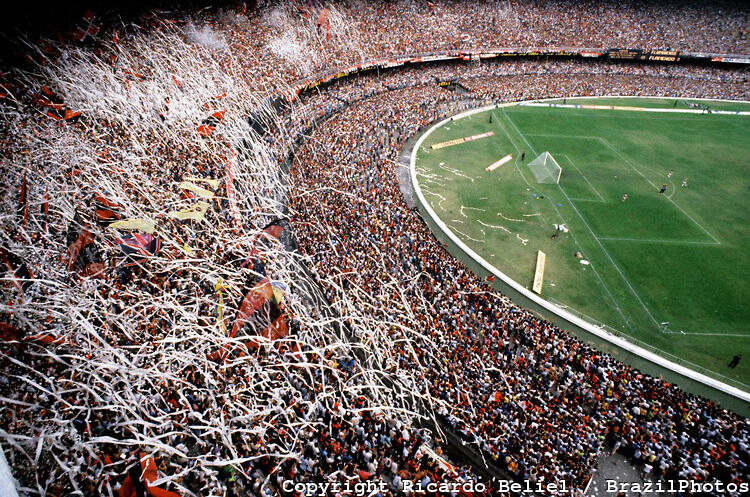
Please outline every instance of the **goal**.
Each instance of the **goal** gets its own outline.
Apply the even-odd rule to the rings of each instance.
[[[529,168],[536,179],[537,183],[554,184],[559,183],[562,169],[551,154],[545,151],[529,163]]]

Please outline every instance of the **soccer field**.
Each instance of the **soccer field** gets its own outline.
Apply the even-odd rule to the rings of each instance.
[[[666,99],[567,99],[565,103],[664,109],[670,112],[650,112],[627,109],[609,110],[518,105],[488,110],[444,124],[426,137],[417,153],[417,179],[428,203],[450,230],[487,261],[525,287],[531,288],[539,249],[547,255],[541,297],[589,321],[654,348],[668,358],[688,361],[687,365],[725,381],[750,385],[750,287],[748,283],[750,232],[748,225],[750,198],[750,115],[692,114],[697,105],[709,105],[713,111],[750,111],[750,104]],[[528,164],[547,151],[562,170],[558,183],[539,183]],[[431,146],[478,134],[484,137],[436,148]],[[745,356],[736,369],[726,367],[736,352]],[[513,158],[489,172],[485,168],[510,154]],[[558,224],[567,228],[553,238]]]

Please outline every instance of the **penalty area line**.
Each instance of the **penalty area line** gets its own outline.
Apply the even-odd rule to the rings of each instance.
[[[578,216],[595,241],[596,241],[600,249],[618,273],[640,305],[641,305],[650,319],[658,326],[658,322],[653,315],[631,283],[606,249],[575,205],[570,199],[560,184],[557,184],[558,187]]]
[[[571,135],[549,134],[529,134],[529,136],[577,139],[599,140],[604,146],[608,148],[656,190],[660,188],[646,176],[642,171],[638,169],[632,161],[626,157],[604,138],[599,136]],[[672,199],[672,195],[674,195],[675,187],[672,194],[664,197],[670,202],[692,222],[719,246],[722,243],[709,231]]]
[[[631,161],[609,143],[609,141],[603,138],[599,137],[600,141],[611,150],[633,169],[637,173],[651,185],[652,185],[654,189],[660,188],[655,184],[643,173],[639,169],[635,167],[634,163]],[[672,198],[666,198],[670,202],[696,225],[700,229],[704,232],[717,244],[722,244],[719,240],[704,227],[699,223],[678,204]]]
[[[682,331],[662,330],[662,334],[688,335],[695,336],[715,336],[734,337],[745,338],[750,339],[750,335],[746,334],[738,333],[726,333],[704,332],[686,332]]]
[[[570,157],[566,154],[561,154],[573,167],[583,178],[602,203],[607,203],[603,197],[596,189],[586,176],[575,164]]]
[[[590,265],[599,283],[606,293],[625,324],[629,329],[633,330],[633,326],[615,298],[613,294],[599,273],[595,265]],[[517,127],[509,115],[503,109],[502,114],[505,119],[527,145],[534,155],[538,153]],[[567,194],[558,182],[557,186],[566,198],[571,206],[583,221],[587,228],[588,226],[573,202],[569,198]],[[558,216],[563,222],[563,224],[570,225],[552,200],[548,197],[546,197],[549,203]],[[521,152],[511,134],[499,120],[498,122],[519,154]],[[572,230],[570,233],[571,238],[581,252],[585,251]],[[516,167],[527,184],[532,187],[530,183],[521,172],[516,160]],[[592,236],[596,241],[596,237],[589,227]],[[601,242],[598,242],[600,246],[606,252]],[[612,263],[614,263],[607,252],[607,255]],[[649,309],[646,309],[647,314]]]
[[[596,237],[600,240],[607,241],[617,241],[641,243],[669,244],[682,245],[696,245],[717,246],[722,244],[716,242],[702,241],[680,240],[658,239],[624,238],[626,237]]]

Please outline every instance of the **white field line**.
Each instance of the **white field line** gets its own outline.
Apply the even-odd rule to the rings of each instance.
[[[646,312],[649,317],[658,328],[659,323],[644,302],[629,280],[598,238],[583,216],[578,210],[574,202],[570,200],[563,188],[558,184],[560,190],[566,198],[584,224],[587,229],[611,263],[615,268],[622,279],[640,304]]]
[[[667,197],[667,199],[672,200],[673,197],[678,190],[675,186],[671,178],[666,178],[668,179],[671,191],[671,193],[665,197]]]
[[[643,308],[648,316],[658,328],[659,323],[653,315],[650,310],[619,266],[612,257],[598,238],[584,217],[580,212],[559,183],[557,185],[560,190],[583,223],[586,228],[599,246],[601,250],[609,260],[636,299]],[[526,143],[533,152],[535,156],[537,153],[526,139],[507,114],[503,112],[513,127]]]
[[[618,312],[629,329],[633,330],[629,320],[612,293],[597,270],[595,265],[590,265],[598,281],[607,294],[615,308]],[[503,115],[513,127],[519,135],[525,142],[534,155],[538,155],[536,151],[520,132],[503,108]],[[521,152],[512,136],[501,122],[502,121],[498,121],[514,147],[520,156]],[[551,199],[548,200],[564,224],[570,225]],[[576,245],[582,251],[583,249],[574,234],[570,231],[570,235]],[[531,184],[521,172],[516,163],[516,165],[526,184],[533,188]]]
[[[692,115],[688,116],[666,116],[668,115],[655,116],[644,114],[634,114],[630,115],[623,113],[617,116],[618,119],[645,120],[677,121],[688,122],[701,122],[709,116]],[[580,118],[584,116],[588,118],[611,119],[613,115],[602,113],[595,113],[587,112],[587,109],[571,109],[567,111],[566,116],[572,116]],[[532,108],[528,106],[524,106],[527,112],[534,113],[543,113],[549,109],[543,108]]]
[[[538,134],[528,134],[528,136],[535,137],[546,137],[557,138],[578,139],[586,139],[597,140],[600,138],[595,136],[575,135],[551,134]]]
[[[664,244],[687,245],[697,245],[716,246],[721,244],[716,242],[702,241],[680,240],[658,239],[625,238],[623,237],[598,237],[599,240],[610,241],[619,241],[628,242],[645,243]]]
[[[533,101],[526,103],[520,103],[519,106],[530,107],[541,107],[571,109],[622,111],[628,111],[654,113],[687,114],[716,115],[725,115],[750,116],[750,111],[740,111],[712,110],[709,112],[705,110],[691,109],[659,108],[638,107],[616,106],[599,105],[577,104],[534,103]]]
[[[735,337],[746,338],[750,339],[750,334],[734,333],[725,333],[703,332],[687,332],[679,331],[665,330],[661,333],[667,334],[684,335],[707,336],[716,336]]]
[[[511,126],[526,144],[533,153],[533,155],[537,155],[536,151],[526,138],[520,131],[515,124],[512,119],[505,111],[503,108],[502,112],[508,121]]]
[[[518,173],[527,185],[531,188],[533,188],[533,186],[526,177],[521,169],[518,164],[519,159],[521,151],[510,134],[501,121],[497,121],[497,124],[499,124],[505,134],[509,139],[509,140],[518,153],[514,162],[514,166]]]
[[[736,104],[750,104],[750,101],[714,98],[709,97],[699,98],[685,98],[682,96],[650,96],[624,95],[608,94],[610,95],[570,97],[558,97],[543,99],[538,99],[532,100],[532,102],[541,103],[547,102],[551,103],[562,98],[568,98],[577,100],[586,99],[590,100],[593,99],[645,99],[668,100],[699,101],[705,101],[720,102]],[[518,102],[519,105],[525,102]]]
[[[606,249],[580,212],[559,183],[558,187],[578,215],[601,249],[615,268],[634,296],[645,311],[648,316],[661,332],[665,331],[659,328],[659,323],[653,315],[648,307],[635,289],[630,281]],[[614,152],[634,170],[656,189],[659,188],[652,182],[626,158],[621,154],[606,140],[600,137],[595,137]],[[675,206],[713,239],[716,245],[720,244],[717,239],[673,201],[669,199]],[[534,153],[535,156],[537,153],[523,135],[504,110],[503,112],[512,126]]]
[[[584,179],[591,189],[596,195],[600,199],[601,203],[607,203],[603,197],[596,189],[593,185],[588,179],[586,175],[577,167],[570,157],[566,154],[561,154],[561,156],[565,157],[569,163],[573,166]]]
[[[634,171],[648,182],[653,188],[658,190],[660,188],[654,183],[643,173],[626,157],[616,149],[604,138],[595,136],[573,135],[541,134],[529,135],[532,136],[545,137],[568,138],[573,139],[578,138],[583,139],[598,140],[611,150],[622,160],[631,167]],[[699,228],[701,230],[709,236],[718,246],[722,243],[691,216],[670,197],[665,197]]]
[[[525,297],[545,309],[554,313],[572,324],[648,361],[675,372],[680,375],[698,382],[750,403],[750,392],[736,387],[722,381],[698,372],[695,368],[688,367],[666,358],[666,352],[660,351],[661,355],[639,346],[625,339],[602,330],[583,319],[549,302],[530,291],[500,271],[465,244],[461,239],[457,237],[437,215],[425,199],[417,179],[416,166],[416,154],[425,138],[429,136],[434,129],[447,123],[450,119],[446,118],[428,130],[420,137],[415,145],[410,158],[410,169],[412,184],[418,199],[427,213],[436,225],[463,251],[475,260],[478,264]],[[476,108],[453,116],[454,120],[489,110],[516,104],[516,103],[493,105]],[[718,377],[727,378],[714,372]]]
[[[605,139],[600,137],[599,140],[614,152],[634,170],[656,189],[659,188],[639,170],[635,166],[633,162],[632,162],[616,149]],[[712,240],[718,244],[721,242],[715,237],[704,227],[691,216],[686,211],[670,198],[667,199],[697,226],[709,236]]]
[[[587,320],[594,326],[600,329],[612,333],[612,332],[619,334],[628,338],[634,342],[638,341],[638,339],[612,327],[593,317],[584,313],[576,308],[561,302],[555,299],[550,298],[549,300],[553,303],[564,309],[569,310],[573,313],[579,315]]]
[[[686,244],[693,245],[715,246],[722,244],[712,234],[671,199],[677,191],[670,177],[669,182],[672,188],[672,193],[666,197],[687,217],[713,240],[712,242],[628,238],[606,237],[597,237],[598,240],[613,241],[621,241],[641,243],[649,243],[682,245]],[[529,104],[533,107],[554,107],[573,108],[587,110],[615,110],[657,112],[665,112],[699,114],[706,114],[706,112],[697,110],[665,109],[635,108],[630,107],[586,106],[565,106],[553,104]],[[605,138],[599,137],[568,135],[549,135],[535,134],[530,136],[568,138],[582,138],[599,140],[633,168],[636,172],[649,182],[655,188],[659,188],[644,175],[625,157],[608,142]],[[695,332],[674,331],[660,328],[661,332],[665,334],[708,336],[725,336],[748,337],[746,334],[729,333]],[[711,114],[730,115],[750,115],[750,112],[716,111],[712,111]],[[595,192],[601,198],[585,176],[580,171],[566,154],[562,154],[580,173]],[[571,199],[579,201],[593,201],[586,199]],[[654,117],[649,117],[648,119],[661,119]],[[733,121],[732,125],[739,126]],[[520,106],[526,106],[523,102]],[[584,317],[589,317],[583,314]]]

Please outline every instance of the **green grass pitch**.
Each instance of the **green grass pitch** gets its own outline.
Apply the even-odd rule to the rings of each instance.
[[[417,178],[428,202],[449,228],[483,258],[527,288],[531,288],[538,249],[547,254],[542,297],[592,322],[659,350],[665,356],[723,380],[750,386],[750,295],[748,279],[750,272],[748,215],[750,202],[750,116],[512,106],[498,108],[446,123],[428,135],[417,152]],[[559,184],[537,184],[527,165],[542,152],[549,152],[563,169]],[[669,99],[607,99],[586,101],[590,104],[689,109],[688,101]],[[493,130],[494,136],[434,150],[432,144],[482,133]],[[715,109],[750,111],[750,104],[703,102]],[[514,158],[490,173],[486,167],[510,153]],[[736,370],[726,367],[736,352],[745,355]],[[562,224],[569,229],[553,240],[554,224]],[[581,264],[575,253],[580,252],[589,265]],[[567,103],[584,103],[585,99],[567,99]]]

